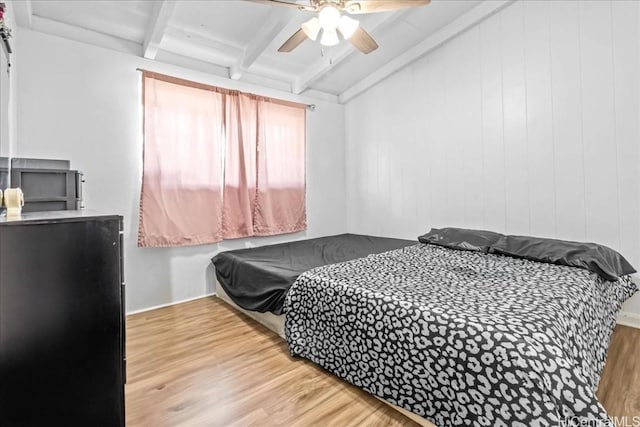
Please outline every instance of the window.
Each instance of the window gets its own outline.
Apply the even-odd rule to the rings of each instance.
[[[139,246],[172,246],[214,243],[226,238],[236,238],[257,235],[269,235],[300,231],[306,229],[305,188],[305,139],[306,107],[302,105],[185,81],[144,71],[143,78],[144,133],[143,177],[140,203]]]

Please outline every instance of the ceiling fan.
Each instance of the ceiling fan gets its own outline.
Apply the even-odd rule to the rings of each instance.
[[[340,42],[339,34],[362,52],[367,54],[377,49],[379,44],[359,25],[359,21],[347,15],[352,15],[390,11],[405,8],[429,4],[431,0],[308,0],[308,4],[278,0],[253,0],[259,2],[290,7],[305,11],[315,12],[317,16],[310,19],[302,24],[300,29],[293,34],[277,51],[282,52],[290,52],[307,39],[316,40],[321,33],[320,43],[325,46],[334,46]]]

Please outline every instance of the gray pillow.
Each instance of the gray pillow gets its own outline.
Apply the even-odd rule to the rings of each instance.
[[[587,243],[523,236],[508,235],[503,237],[491,246],[490,252],[505,255],[541,262],[564,265],[586,269],[595,273],[606,280],[617,281],[620,276],[635,273],[636,271],[621,254],[608,247],[594,243]]]
[[[492,231],[465,229],[449,227],[440,229],[433,228],[427,233],[418,237],[418,240],[423,243],[438,245],[452,249],[488,252],[491,245],[499,240],[503,235]]]

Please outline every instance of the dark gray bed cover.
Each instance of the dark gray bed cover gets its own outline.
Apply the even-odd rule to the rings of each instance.
[[[281,315],[286,293],[299,275],[308,270],[321,266],[347,261],[376,253],[380,253],[416,244],[416,241],[352,234],[343,234],[339,235],[296,241],[286,243],[222,252],[212,258],[218,281],[232,300],[239,306],[245,309],[260,312],[271,312]]]

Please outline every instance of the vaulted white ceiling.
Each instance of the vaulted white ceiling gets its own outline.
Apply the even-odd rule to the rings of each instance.
[[[206,66],[209,72],[296,93],[305,93],[311,96],[331,96],[343,102],[385,77],[396,69],[427,52],[502,7],[507,1],[453,0],[433,0],[429,5],[396,11],[357,16],[361,24],[377,41],[380,48],[366,56],[344,41],[333,47],[325,47],[309,39],[291,53],[278,53],[277,48],[314,14],[292,8],[241,0],[222,1],[132,0],[95,1],[91,0],[20,0],[12,2],[19,26],[138,55],[151,59],[181,65],[198,64]]]

